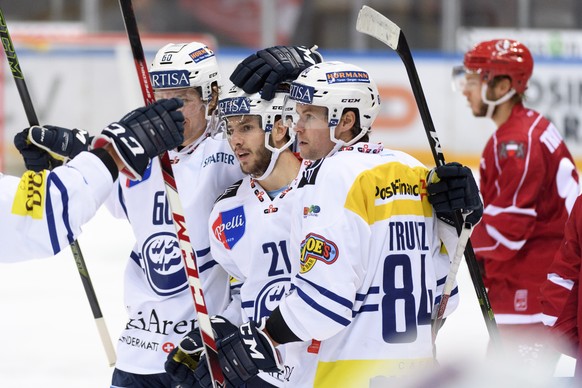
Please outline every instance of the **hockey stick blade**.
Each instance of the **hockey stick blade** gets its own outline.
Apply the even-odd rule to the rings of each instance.
[[[356,30],[367,34],[385,43],[398,54],[404,64],[419,111],[435,162],[438,167],[445,164],[443,152],[433,123],[420,80],[418,76],[412,55],[404,34],[398,26],[380,13],[367,6],[363,6],[358,15]],[[485,323],[492,341],[496,345],[500,346],[499,332],[486,290],[470,240],[468,240],[465,251],[465,257]],[[463,223],[463,218],[459,210],[454,215],[455,225],[460,235]],[[383,28],[388,29],[383,32]]]
[[[213,387],[225,387],[225,380],[220,365],[217,347],[200,280],[195,251],[191,245],[186,226],[186,222],[173,171],[168,152],[166,150],[159,158],[168,202],[170,206],[184,265],[196,312],[197,320],[200,330]],[[155,102],[153,90],[150,80],[137,22],[131,0],[119,0],[120,7],[138,75],[144,101],[148,105]]]
[[[372,8],[367,6],[363,6],[358,16],[356,26],[356,30],[371,36],[387,45],[395,51],[397,51],[401,29],[394,23]]]
[[[70,245],[83,286],[94,317],[99,334],[108,360],[109,366],[115,365],[116,359],[116,354],[99,305],[96,293],[93,287],[83,256],[78,240],[74,240]],[[15,82],[30,126],[39,125],[39,121],[36,114],[19,62],[2,10],[0,8],[0,36],[13,78]]]

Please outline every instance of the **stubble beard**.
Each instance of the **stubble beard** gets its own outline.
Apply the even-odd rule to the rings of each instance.
[[[241,169],[243,173],[258,177],[262,176],[267,169],[269,165],[271,158],[272,153],[268,150],[265,147],[256,152],[257,157],[255,162],[248,165],[248,168],[241,165]]]

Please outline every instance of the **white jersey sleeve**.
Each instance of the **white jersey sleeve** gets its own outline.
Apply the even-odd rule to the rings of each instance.
[[[81,233],[81,226],[94,216],[99,206],[103,203],[113,187],[113,182],[111,174],[99,158],[90,152],[83,152],[65,166],[60,166],[51,171],[44,170],[38,173],[28,171],[19,179],[13,176],[0,175],[0,212],[2,217],[0,239],[1,253],[0,262],[13,262],[36,258],[51,256],[59,252],[70,244]]]

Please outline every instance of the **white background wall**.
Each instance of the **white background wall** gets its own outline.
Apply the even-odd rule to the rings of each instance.
[[[143,104],[143,100],[130,50],[126,40],[120,38],[117,42],[109,40],[106,45],[93,43],[85,45],[17,45],[17,53],[41,124],[47,124],[83,128],[95,134],[104,126],[118,119],[130,110]],[[324,53],[326,59],[352,62],[369,71],[381,90],[382,110],[373,129],[373,140],[381,141],[388,147],[406,150],[428,164],[433,163],[428,144],[404,67],[395,54],[386,50],[363,54],[343,53]],[[477,165],[482,148],[494,129],[491,120],[474,118],[461,95],[451,90],[451,67],[461,63],[461,57],[419,53],[413,53],[435,127],[442,143],[447,160],[455,159],[473,165]],[[570,129],[566,138],[567,144],[577,160],[582,162],[582,135],[577,132],[582,124],[582,76],[579,70],[581,61],[539,60],[536,63],[528,94],[528,105],[550,116],[563,135],[568,121]],[[21,159],[11,144],[14,134],[28,125],[15,85],[4,61],[0,61],[2,69],[0,83],[0,128],[4,129],[4,171],[11,171],[22,167]],[[248,55],[251,51],[222,49],[217,52],[224,83],[239,61]],[[157,40],[154,44],[143,41],[148,62],[161,44]]]

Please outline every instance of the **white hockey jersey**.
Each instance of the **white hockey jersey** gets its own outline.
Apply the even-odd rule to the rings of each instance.
[[[247,176],[241,181],[230,187],[217,201],[211,214],[209,221],[211,251],[214,258],[236,280],[240,295],[239,318],[233,323],[238,324],[252,320],[258,322],[264,317],[268,317],[284,296],[290,292],[291,278],[299,272],[299,263],[290,244],[290,220],[297,189],[290,187],[272,199],[261,186],[259,182]],[[284,372],[277,375],[262,373],[258,376],[273,385],[299,387],[306,381],[311,381],[316,363],[316,357],[309,347],[310,342],[288,343],[278,348],[284,360]],[[311,359],[312,373],[309,372],[308,359]],[[299,369],[299,361],[303,362],[303,367]]]
[[[45,170],[38,173],[28,171],[20,178],[0,174],[0,211],[2,220],[0,224],[1,231],[0,236],[0,262],[13,262],[55,255],[70,244],[81,233],[81,226],[92,218],[101,204],[105,201],[112,189],[114,183],[111,174],[97,156],[88,152],[83,152],[65,166],[58,167],[51,171]]]
[[[132,226],[137,241],[126,267],[124,283],[124,294],[128,321],[118,340],[117,351],[117,368],[130,373],[143,374],[163,373],[167,355],[194,326],[196,318],[192,294],[188,285],[170,208],[166,198],[162,174],[158,159],[155,159],[141,181],[121,181],[108,204],[113,214],[127,217]],[[243,176],[227,141],[208,137],[196,147],[187,147],[179,152],[170,152],[174,174],[183,209],[191,244],[196,254],[200,277],[209,314],[214,315],[221,311],[229,300],[228,274],[211,258],[207,228],[208,218],[214,201],[228,187]]]
[[[308,167],[299,183],[298,217],[292,217],[292,260],[301,261],[299,273],[293,280],[294,290],[280,302],[281,314],[292,331],[304,341],[313,338],[321,340],[315,377],[310,387],[387,387],[390,377],[433,365],[433,347],[431,329],[431,315],[450,266],[450,257],[443,250],[436,219],[426,197],[426,168],[410,156],[396,151],[382,150],[381,146],[368,143],[358,143]],[[456,295],[449,300],[447,314],[455,307],[458,301]],[[447,243],[450,252],[454,252],[455,239]],[[448,238],[456,235],[448,229],[446,234]]]

